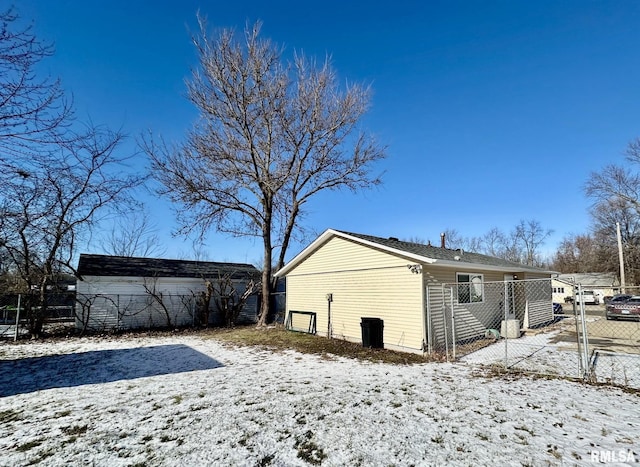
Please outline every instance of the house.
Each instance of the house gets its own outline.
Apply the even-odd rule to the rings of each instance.
[[[242,294],[251,280],[259,281],[260,273],[253,265],[244,264],[114,256],[87,254],[80,254],[78,267],[76,326],[85,329],[101,331],[123,329],[184,326],[206,322],[210,324],[221,324],[224,320],[217,304],[229,304]],[[257,294],[252,294],[245,303],[238,318],[238,322],[256,322],[258,307]],[[205,298],[208,287],[211,297],[207,308]]]
[[[385,238],[328,229],[276,273],[276,277],[286,277],[286,323],[289,328],[362,343],[367,332],[378,333],[378,327],[382,328],[382,344],[385,348],[418,353],[435,350],[452,341],[463,342],[485,337],[488,332],[496,333],[504,323],[517,322],[516,334],[520,336],[520,324],[525,328],[539,326],[553,320],[550,271],[466,251],[445,248],[444,239],[440,247],[401,241],[395,237]]]
[[[573,287],[581,285],[583,290],[591,290],[597,298],[600,304],[604,303],[604,297],[610,297],[616,294],[620,293],[620,281],[615,273],[571,273],[569,274],[558,274],[553,277],[552,285],[553,289],[553,300],[556,302],[562,302],[569,299],[573,299],[574,293]]]

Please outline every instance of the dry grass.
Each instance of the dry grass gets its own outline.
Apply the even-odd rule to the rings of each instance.
[[[281,326],[260,328],[249,326],[226,329],[215,329],[208,332],[208,336],[228,344],[242,346],[257,346],[277,351],[292,350],[308,354],[317,354],[328,358],[343,357],[375,362],[380,362],[398,364],[415,364],[442,360],[437,356],[428,357],[420,355],[381,349],[375,349],[365,348],[358,344],[339,339],[330,339],[310,334],[288,331]]]

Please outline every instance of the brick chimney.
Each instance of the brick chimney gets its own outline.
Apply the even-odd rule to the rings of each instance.
[[[445,234],[444,232],[440,234],[441,238],[441,248],[445,249],[446,247]]]

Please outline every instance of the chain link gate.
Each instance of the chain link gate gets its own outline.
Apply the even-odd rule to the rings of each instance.
[[[531,280],[510,280],[491,282],[454,283],[428,286],[428,335],[431,340],[431,351],[445,353],[448,359],[497,366],[504,369],[577,377],[581,377],[580,351],[577,347],[575,320],[573,328],[575,335],[568,339],[561,332],[565,317],[554,312],[551,296],[551,279],[535,279]]]
[[[426,293],[427,352],[444,354],[447,359],[496,366],[503,369],[553,375],[640,388],[640,297],[637,318],[633,312],[613,314],[609,303],[590,303],[587,298],[594,292],[580,284],[567,283],[574,296],[569,304],[552,303],[551,279],[537,280],[457,283],[428,285]],[[640,288],[634,289],[627,287],[627,295],[640,295]]]

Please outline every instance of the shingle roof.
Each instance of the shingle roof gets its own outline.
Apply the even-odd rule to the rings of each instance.
[[[554,272],[486,255],[455,249],[442,248],[423,244],[401,241],[395,237],[386,238],[331,229],[327,230],[276,273],[276,277],[282,277],[286,275],[332,237],[337,236],[350,241],[357,242],[372,248],[378,248],[392,254],[404,256],[410,261],[416,261],[420,263],[443,267],[454,268],[463,267],[474,270],[491,270],[514,274],[520,272],[527,272],[547,274]]]
[[[463,250],[459,249],[451,249],[416,243],[402,241],[396,238],[385,238],[343,231],[337,231],[344,234],[398,250],[436,260],[455,261],[459,263],[468,263],[476,265],[482,265],[508,268],[520,271],[528,271],[543,272],[543,269],[525,265],[495,257]]]
[[[585,286],[616,287],[620,285],[620,282],[615,273],[570,273],[568,274],[559,274],[556,279],[564,280]]]
[[[81,277],[86,276],[101,276],[156,277],[213,278],[222,275],[231,274],[231,278],[244,278],[248,275],[254,276],[259,274],[258,270],[250,264],[213,262],[151,258],[144,258],[86,254],[81,254],[78,265],[78,273]]]

